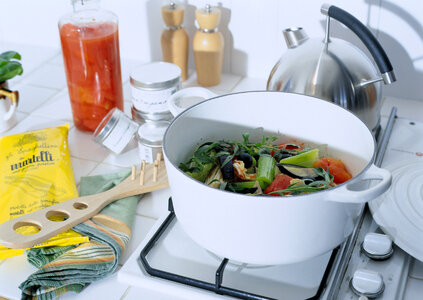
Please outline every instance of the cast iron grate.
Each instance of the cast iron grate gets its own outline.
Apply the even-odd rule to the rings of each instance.
[[[149,275],[176,282],[190,286],[203,289],[214,292],[217,294],[235,297],[240,299],[257,300],[276,300],[276,299],[265,296],[253,294],[248,292],[231,288],[222,285],[224,272],[226,266],[229,260],[226,258],[223,259],[215,273],[215,282],[211,283],[188,277],[153,268],[149,263],[146,257],[156,244],[156,243],[166,231],[174,219],[175,215],[171,198],[169,198],[169,204],[168,208],[170,213],[140,253],[140,261],[145,270]],[[339,246],[333,250],[330,258],[317,291],[313,297],[306,299],[307,300],[315,300],[319,299],[326,286],[328,278],[336,257],[339,250]]]

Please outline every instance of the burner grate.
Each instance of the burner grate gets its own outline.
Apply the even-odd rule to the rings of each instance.
[[[175,215],[171,198],[169,198],[169,206],[168,208],[170,213],[140,253],[140,261],[144,269],[149,275],[194,287],[210,291],[220,295],[226,295],[241,299],[256,300],[276,300],[275,298],[271,298],[266,296],[253,294],[248,292],[228,287],[222,286],[224,271],[229,259],[225,258],[223,259],[215,273],[215,283],[207,282],[192,278],[187,277],[162,270],[154,268],[151,266],[147,259],[148,254],[154,247],[161,237],[167,230],[174,219]],[[320,298],[327,284],[328,278],[333,265],[339,251],[339,246],[333,250],[327,266],[315,295],[305,300],[316,300]]]

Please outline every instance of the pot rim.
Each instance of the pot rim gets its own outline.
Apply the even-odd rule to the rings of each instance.
[[[303,96],[327,103],[328,104],[336,106],[344,110],[355,118],[365,126],[369,133],[372,137],[373,145],[373,153],[371,158],[367,165],[355,176],[351,179],[343,183],[329,189],[324,190],[315,192],[310,194],[294,195],[290,197],[280,197],[283,199],[289,198],[290,199],[294,198],[297,199],[304,199],[316,194],[323,195],[328,192],[332,191],[351,183],[366,172],[373,164],[376,155],[377,145],[374,136],[370,130],[353,112],[348,109],[344,108],[337,104],[329,101],[312,96],[297,93],[289,92],[291,93],[277,91],[263,90],[256,90],[252,91],[244,91],[220,95],[205,100],[195,104],[183,111],[171,121],[168,127],[165,132],[163,140],[163,151],[164,155],[168,158],[167,151],[167,136],[170,129],[174,123],[180,118],[184,117],[185,114],[196,107],[212,100],[230,95],[242,94],[249,93],[276,93],[293,94]],[[188,175],[184,172],[172,161],[169,158],[168,160],[177,171],[191,180],[215,191],[218,191],[226,193],[234,194],[234,192],[223,190],[216,189],[196,180]],[[274,200],[275,197],[264,195],[249,195],[243,194],[242,196],[254,197],[258,199],[270,199]],[[335,202],[344,203],[340,201],[331,201]]]

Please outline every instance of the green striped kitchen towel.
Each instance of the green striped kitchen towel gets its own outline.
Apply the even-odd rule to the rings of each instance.
[[[22,291],[22,299],[52,299],[69,291],[78,293],[91,282],[104,278],[114,272],[123,253],[129,241],[139,196],[132,196],[114,202],[105,207],[100,213],[89,220],[74,227],[74,230],[88,236],[90,241],[76,246],[30,249],[26,251],[29,262],[40,269],[28,277],[19,287]],[[81,196],[93,194],[105,191],[117,185],[129,175],[129,171],[118,173],[86,177],[81,178],[80,192]]]

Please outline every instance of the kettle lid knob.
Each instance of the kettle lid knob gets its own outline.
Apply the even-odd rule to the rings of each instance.
[[[307,40],[308,40],[308,37],[303,28],[299,27],[291,27],[293,28],[288,28],[284,30],[283,31],[283,35],[285,39],[286,44],[289,49],[297,47],[303,43]]]

